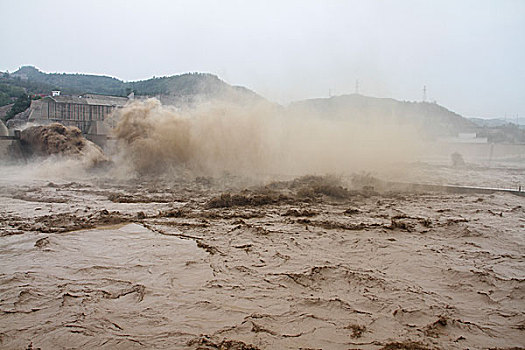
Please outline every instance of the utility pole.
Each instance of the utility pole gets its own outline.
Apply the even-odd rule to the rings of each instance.
[[[426,102],[427,96],[427,89],[425,84],[423,87],[423,97],[422,101],[425,102]]]

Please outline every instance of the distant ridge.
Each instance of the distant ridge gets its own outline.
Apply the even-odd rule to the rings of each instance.
[[[126,96],[133,91],[136,95],[157,97],[165,104],[180,106],[197,105],[202,102],[217,100],[241,105],[263,104],[284,115],[294,115],[298,116],[309,115],[324,119],[339,120],[354,120],[366,123],[372,121],[383,122],[388,120],[402,126],[407,125],[416,126],[421,132],[430,137],[443,137],[456,136],[460,133],[476,133],[480,137],[486,137],[491,142],[525,142],[525,131],[515,128],[483,125],[477,120],[470,120],[435,103],[400,101],[390,98],[378,98],[355,94],[304,100],[295,102],[286,107],[268,101],[256,93],[244,87],[229,85],[214,74],[206,73],[187,73],[178,75],[159,77],[138,81],[125,82],[117,78],[103,75],[59,73],[45,73],[32,66],[24,66],[13,73],[0,73],[0,84],[7,88],[9,94],[4,92],[3,105],[13,103],[20,94],[50,94],[52,90],[61,90],[63,94],[74,95],[87,93],[120,96]]]
[[[23,66],[9,76],[33,82],[46,84],[50,88],[58,89],[67,94],[71,94],[94,93],[111,95],[124,96],[126,91],[126,87],[124,82],[118,79],[106,76],[83,74],[55,73],[45,73],[32,66]],[[41,93],[49,93],[49,91],[38,91]]]
[[[60,73],[45,73],[32,66],[24,66],[8,76],[13,78],[40,84],[45,91],[38,91],[38,93],[50,93],[52,89],[60,90],[65,94],[80,94],[89,93],[119,96],[125,96],[134,91],[136,95],[153,96],[164,96],[166,101],[188,100],[188,97],[200,96],[210,98],[216,97],[237,100],[246,99],[252,101],[267,102],[264,98],[249,89],[230,85],[220,79],[215,75],[207,73],[191,73],[162,77],[155,77],[147,80],[126,82],[113,77],[100,75]]]
[[[288,108],[290,113],[297,115],[305,113],[322,118],[340,120],[356,120],[364,122],[373,121],[391,120],[401,125],[408,124],[414,125],[434,136],[445,136],[456,135],[461,132],[475,132],[478,128],[476,124],[460,115],[445,108],[435,103],[421,102],[400,101],[390,98],[379,98],[366,96],[358,94],[350,94],[325,98],[309,99],[292,103]]]
[[[523,126],[525,125],[525,118],[520,117],[518,119],[510,117],[507,119],[496,118],[488,119],[477,118],[471,117],[472,118],[467,118],[476,124],[477,125],[483,127],[499,127],[506,126],[512,124],[516,125]]]

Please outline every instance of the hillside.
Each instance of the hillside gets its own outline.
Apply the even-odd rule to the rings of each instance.
[[[10,75],[6,73],[0,73],[0,106],[3,106],[15,103],[18,99],[28,97],[25,95],[33,95],[42,93],[46,93],[46,94],[55,89],[55,86],[49,84],[31,81]]]
[[[249,89],[242,87],[229,85],[214,75],[206,73],[188,73],[180,75],[148,79],[148,80],[132,82],[127,83],[128,89],[134,91],[136,95],[155,96],[160,96],[162,103],[176,105],[182,103],[195,103],[212,99],[217,99],[241,104],[250,103],[269,103],[264,98]]]
[[[525,126],[525,118],[518,118],[516,121],[516,118],[501,119],[495,118],[491,119],[473,118],[467,118],[470,120],[480,127],[502,127],[506,126],[510,124],[518,125],[521,127]]]
[[[165,104],[174,105],[190,105],[213,100],[218,100],[243,105],[259,103],[276,106],[247,88],[229,85],[213,74],[203,73],[192,73],[163,77],[155,77],[148,80],[125,82],[114,77],[83,74],[45,73],[32,66],[25,66],[11,74],[0,74],[0,93],[3,104],[13,103],[23,98],[22,94],[48,94],[53,90],[60,90],[65,94],[76,94],[91,93],[124,96],[133,91],[139,96],[155,96]],[[454,136],[462,132],[474,132],[500,142],[520,142],[525,138],[524,134],[506,136],[509,132],[499,127],[493,129],[481,126],[435,103],[399,101],[394,99],[369,97],[357,94],[305,100],[296,102],[280,111],[284,114],[299,116],[305,115],[334,120],[354,120],[365,123],[390,121],[400,125],[409,125],[414,126],[431,137]]]
[[[473,122],[435,103],[400,101],[389,98],[378,98],[365,96],[358,94],[352,94],[326,98],[312,99],[295,102],[288,107],[288,111],[293,115],[307,114],[317,117],[335,120],[354,120],[365,123],[378,122],[389,120],[398,124],[407,124],[413,125],[433,136],[453,136],[461,132],[475,132],[478,128]]]
[[[45,90],[40,93],[49,93],[49,88],[61,90],[66,94],[74,94],[91,93],[112,95],[123,96],[127,90],[124,82],[118,79],[106,76],[91,75],[85,74],[51,73],[45,73],[32,66],[24,66],[10,75],[10,77],[24,81],[43,84]]]
[[[45,73],[32,66],[25,66],[6,77],[14,86],[32,85],[38,84],[39,90],[32,93],[49,93],[55,89],[60,90],[65,94],[78,94],[89,93],[121,96],[125,96],[134,90],[136,95],[147,96],[158,96],[165,102],[172,104],[182,102],[193,101],[196,97],[208,99],[215,98],[230,100],[235,102],[246,101],[267,101],[249,89],[229,85],[214,75],[202,73],[189,73],[165,77],[159,77],[141,81],[125,82],[116,78],[105,76],[82,74],[52,73]]]

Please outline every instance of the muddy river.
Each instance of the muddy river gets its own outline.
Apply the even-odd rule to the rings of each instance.
[[[4,168],[0,186],[0,347],[7,349],[79,349],[94,348],[117,349],[153,348],[176,349],[506,349],[525,348],[525,197],[504,193],[491,194],[394,191],[344,179],[311,176],[249,184],[229,179],[200,178],[118,181],[94,174],[76,180],[39,177],[22,179],[15,168]],[[490,179],[507,180],[510,187],[523,179],[523,169],[477,171],[419,167],[411,180],[421,180],[424,173],[428,181],[472,185],[490,185]]]

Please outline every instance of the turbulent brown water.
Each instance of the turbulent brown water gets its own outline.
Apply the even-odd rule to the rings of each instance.
[[[505,194],[408,193],[377,190],[366,177],[356,177],[352,183],[332,178],[307,177],[246,187],[233,177],[127,181],[106,180],[95,173],[75,180],[49,180],[49,172],[24,179],[20,168],[3,168],[1,181],[0,236],[0,347],[8,349],[35,348],[47,349],[94,348],[121,349],[146,348],[185,349],[506,349],[525,347],[525,236],[525,206],[523,197]],[[520,177],[524,173],[492,169],[489,176],[476,178],[468,169],[437,168],[440,177],[469,178],[481,185],[490,178]],[[426,169],[419,169],[419,180]]]
[[[155,99],[131,103],[113,116],[116,125],[113,135],[117,141],[115,160],[116,167],[129,175],[137,173],[141,176],[170,172],[179,174],[183,172],[198,176],[216,176],[225,173],[248,176],[264,174],[299,174],[353,172],[364,169],[385,169],[393,163],[408,160],[419,152],[420,139],[416,131],[407,125],[401,126],[394,120],[372,121],[365,125],[358,121],[341,120],[328,122],[305,114],[300,116],[284,116],[270,106],[253,105],[242,107],[221,103],[207,104],[188,110],[178,110],[169,106],[163,106]]]
[[[74,157],[84,162],[86,167],[91,167],[99,165],[108,161],[101,148],[92,142],[84,138],[81,132],[77,127],[71,126],[67,126],[57,123],[52,123],[48,125],[32,126],[21,131],[20,138],[21,144],[28,156],[44,157],[54,155],[69,157]]]
[[[508,193],[476,194],[410,191],[357,171],[369,169],[386,180],[409,182],[515,188],[525,183],[525,171],[519,148],[500,164],[494,163],[492,147],[488,164],[473,164],[470,155],[465,154],[466,164],[458,167],[432,163],[409,163],[423,148],[414,133],[390,123],[364,125],[342,121],[321,121],[305,116],[284,118],[266,107],[241,108],[214,104],[182,112],[150,100],[131,104],[115,114],[114,146],[107,156],[82,138],[77,130],[54,125],[30,129],[24,137],[38,155],[52,155],[20,166],[0,166],[0,347],[8,349],[129,349],[140,348],[195,349],[519,349],[525,348],[525,198]],[[311,176],[320,173],[355,174],[351,176]]]

